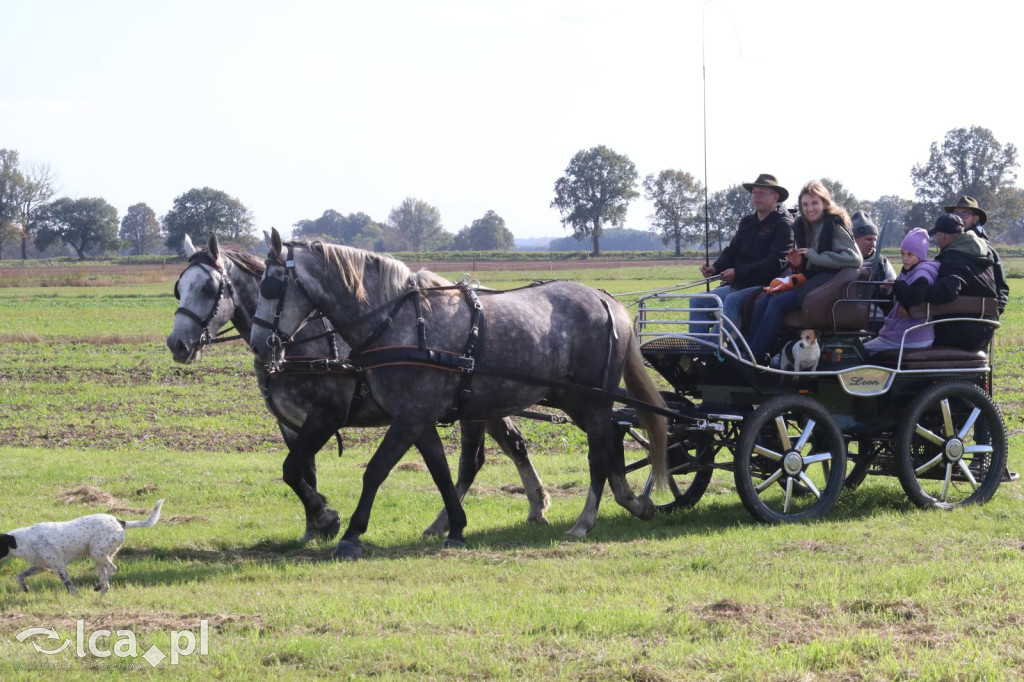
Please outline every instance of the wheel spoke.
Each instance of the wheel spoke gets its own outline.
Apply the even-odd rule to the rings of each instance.
[[[763,446],[759,445],[755,445],[753,449],[754,453],[767,457],[774,461],[782,461],[783,455],[768,449]]]
[[[994,451],[992,446],[987,444],[979,445],[965,446],[964,449],[965,454],[990,454]]]
[[[928,471],[940,463],[944,459],[944,455],[941,453],[935,457],[924,464],[922,466],[915,469],[915,473],[918,475]]]
[[[946,468],[945,475],[943,482],[941,494],[939,500],[946,503],[950,487],[953,468],[952,463],[947,463]]]
[[[935,434],[920,424],[916,424],[915,427],[915,434],[936,445],[943,445],[945,442],[943,438]]]
[[[777,430],[783,450],[791,450],[791,440],[786,421],[783,415],[779,415],[775,417],[775,422]]]
[[[958,463],[962,474],[966,477],[969,482],[974,490],[978,489],[980,485],[975,478],[972,472],[965,462],[961,459]]]
[[[947,398],[940,401],[940,407],[943,419],[944,434],[947,438],[955,436],[955,429],[953,423],[951,411],[948,398]]]
[[[783,470],[779,468],[759,485],[755,486],[755,491],[760,493],[769,487],[782,476]]]
[[[790,511],[791,502],[793,497],[793,485],[794,479],[791,477],[787,477],[786,484],[786,491],[783,512],[788,514]]]
[[[821,492],[805,473],[801,472],[799,475],[801,482],[814,494],[816,498],[821,499]]]
[[[808,419],[807,423],[800,436],[794,448],[798,452],[802,451],[810,437],[816,424],[815,420],[812,419]]]
[[[821,453],[817,453],[809,455],[803,459],[806,469],[806,465],[830,461],[833,460],[833,456],[831,452],[825,452]]]
[[[976,406],[966,420],[963,426],[957,435],[961,440],[965,440],[968,433],[974,425],[978,417],[981,413],[981,410]]]

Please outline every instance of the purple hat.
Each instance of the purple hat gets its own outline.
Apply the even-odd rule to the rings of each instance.
[[[908,232],[901,245],[901,249],[915,255],[922,260],[928,259],[929,245],[929,239],[928,232],[922,228],[914,228]]]

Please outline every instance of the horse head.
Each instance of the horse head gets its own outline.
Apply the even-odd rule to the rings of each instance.
[[[179,306],[175,312],[174,326],[166,342],[176,362],[189,364],[200,358],[205,345],[211,342],[219,330],[234,316],[236,305],[234,290],[228,270],[231,262],[221,254],[216,235],[211,234],[205,251],[196,249],[187,234],[183,243],[183,250],[190,262],[178,278],[174,288],[175,297],[179,300]]]
[[[266,261],[266,268],[260,283],[259,297],[250,338],[250,347],[260,362],[269,363],[283,359],[286,344],[295,337],[315,310],[315,306],[304,284],[300,284],[300,272],[309,251],[292,243],[284,243],[275,227],[270,234],[265,237],[269,249]]]

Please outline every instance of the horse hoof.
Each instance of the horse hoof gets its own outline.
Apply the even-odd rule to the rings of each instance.
[[[543,514],[535,517],[528,517],[527,522],[531,524],[544,525],[550,525],[550,521]]]
[[[341,561],[350,560],[356,560],[362,557],[364,550],[363,546],[360,542],[341,539],[333,552],[333,557],[337,560]]]
[[[332,509],[327,509],[328,522],[321,527],[318,532],[318,538],[330,540],[337,536],[340,531],[341,525],[341,520],[338,512]]]
[[[585,539],[587,533],[587,529],[574,527],[565,533],[565,534],[568,539],[579,540]]]
[[[650,497],[646,495],[641,495],[636,498],[637,504],[637,509],[634,511],[634,515],[641,520],[652,520],[656,514],[656,508]]]
[[[447,549],[464,549],[467,547],[467,543],[463,540],[456,539],[450,538],[446,538],[442,546]]]

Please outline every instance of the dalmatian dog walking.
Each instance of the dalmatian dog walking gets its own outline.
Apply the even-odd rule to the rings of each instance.
[[[0,534],[0,560],[10,556],[27,560],[32,566],[16,576],[21,591],[29,592],[24,578],[49,570],[54,572],[62,581],[70,593],[77,594],[77,590],[69,577],[66,567],[71,560],[87,555],[93,559],[98,573],[98,582],[95,589],[105,596],[109,586],[109,580],[116,571],[113,559],[125,541],[124,529],[153,527],[158,521],[164,499],[159,499],[149,518],[142,521],[124,521],[108,514],[96,514],[84,516],[67,522],[45,522],[13,530],[5,534]]]

